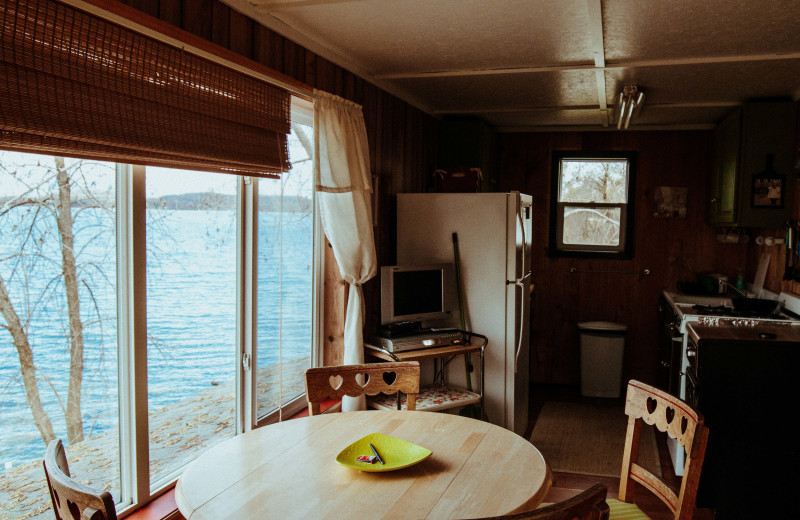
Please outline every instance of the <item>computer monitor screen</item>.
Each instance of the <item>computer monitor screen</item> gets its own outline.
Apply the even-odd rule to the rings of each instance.
[[[436,265],[404,266],[385,266],[381,268],[381,320],[382,324],[404,321],[419,321],[442,320],[452,316],[453,310],[450,293],[454,283],[453,264],[434,264]]]

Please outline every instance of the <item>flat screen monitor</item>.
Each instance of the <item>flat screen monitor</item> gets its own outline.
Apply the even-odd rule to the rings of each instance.
[[[452,294],[455,285],[453,264],[433,264],[427,265],[385,266],[381,267],[381,323],[385,324],[406,321],[421,321],[442,320],[452,317],[454,308]]]

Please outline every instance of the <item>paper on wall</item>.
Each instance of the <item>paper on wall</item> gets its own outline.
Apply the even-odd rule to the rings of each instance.
[[[759,262],[756,274],[754,279],[753,290],[756,298],[760,298],[764,283],[768,266],[770,260],[771,254],[769,253],[762,253]]]

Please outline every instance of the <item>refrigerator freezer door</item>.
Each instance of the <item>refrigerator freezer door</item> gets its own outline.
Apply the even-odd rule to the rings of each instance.
[[[531,197],[513,192],[509,196],[508,216],[509,244],[514,248],[509,257],[507,272],[511,277],[507,280],[506,313],[508,318],[506,335],[509,340],[510,351],[507,360],[506,371],[508,375],[506,381],[507,403],[507,427],[520,435],[524,435],[528,420],[529,373],[530,347],[529,342],[531,263]]]

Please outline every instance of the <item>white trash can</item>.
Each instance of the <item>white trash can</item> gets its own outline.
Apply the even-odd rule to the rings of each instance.
[[[627,325],[611,322],[595,321],[578,323],[578,328],[580,336],[581,382],[581,395],[590,397],[616,398],[620,396],[622,380],[622,367],[624,347],[624,340],[627,329]]]

